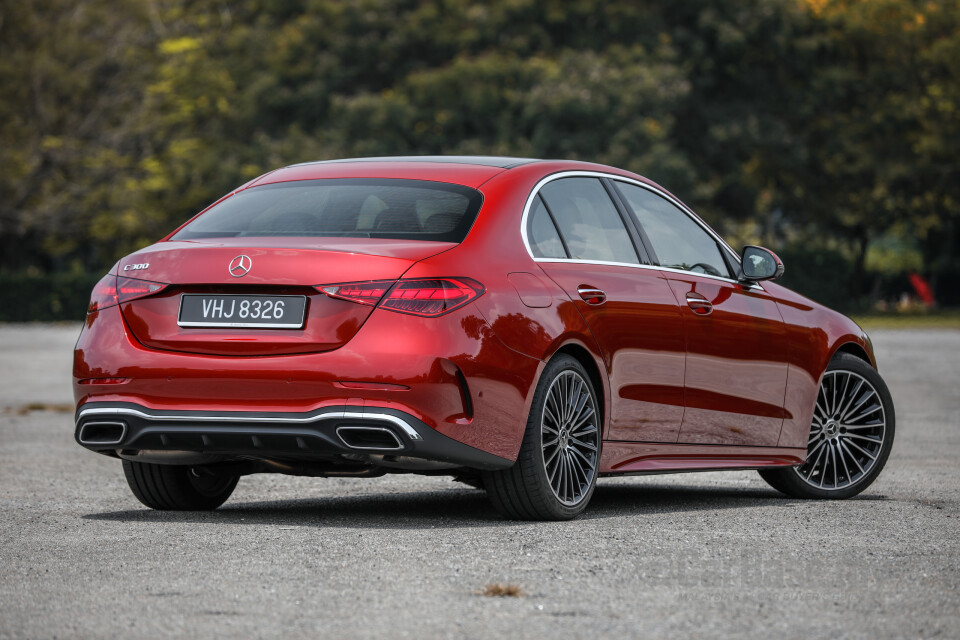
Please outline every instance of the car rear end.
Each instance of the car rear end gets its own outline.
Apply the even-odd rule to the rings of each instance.
[[[149,464],[243,464],[247,470],[326,475],[375,475],[389,469],[440,471],[456,468],[491,469],[509,466],[516,444],[502,432],[505,414],[524,401],[524,387],[490,378],[489,363],[496,360],[532,381],[538,362],[504,348],[471,303],[485,293],[483,282],[460,273],[436,273],[428,277],[404,278],[412,266],[458,247],[476,221],[483,199],[476,187],[493,168],[472,167],[454,180],[449,168],[439,171],[440,180],[410,179],[408,167],[368,166],[348,171],[297,167],[241,190],[211,207],[166,239],[123,259],[97,284],[75,354],[76,439],[84,448]],[[505,400],[497,405],[480,400],[485,393]]]

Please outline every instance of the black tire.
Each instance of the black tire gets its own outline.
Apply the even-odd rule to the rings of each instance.
[[[158,510],[184,510],[191,511],[212,510],[222,505],[229,497],[238,483],[238,476],[219,474],[208,468],[176,465],[165,465],[145,463],[123,460],[123,468],[129,487],[141,503],[148,507]]]
[[[881,376],[866,361],[842,351],[834,357],[826,369],[818,395],[810,436],[807,461],[796,467],[760,470],[761,477],[773,488],[791,497],[810,499],[845,499],[855,496],[870,486],[882,470],[892,449],[895,432],[895,414],[891,395]],[[858,412],[866,416],[861,420],[854,419]],[[839,401],[830,398],[838,393],[841,397]],[[872,389],[877,398],[868,395]]]
[[[494,507],[508,518],[526,520],[566,520],[574,518],[585,509],[595,489],[600,457],[602,417],[599,413],[596,392],[585,369],[578,361],[568,355],[558,355],[547,364],[536,389],[517,461],[510,469],[482,473],[483,484]],[[565,388],[572,402],[559,407],[554,403]],[[571,416],[559,422],[553,418],[555,409],[566,416],[568,408]],[[549,449],[545,461],[544,446]],[[552,405],[547,409],[548,396]],[[557,435],[552,440],[551,432]]]

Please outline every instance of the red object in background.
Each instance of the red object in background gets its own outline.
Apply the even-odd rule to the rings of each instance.
[[[927,307],[931,307],[935,305],[935,300],[931,288],[924,278],[915,272],[910,272],[908,277],[915,292],[920,299]]]
[[[382,462],[384,470],[509,468],[517,458],[544,365],[561,352],[579,360],[595,385],[603,444],[598,473],[790,466],[804,461],[821,375],[840,347],[874,363],[869,339],[852,321],[770,281],[757,286],[736,278],[661,266],[642,252],[638,263],[534,258],[524,222],[540,187],[569,175],[599,180],[627,225],[631,225],[610,184],[621,180],[674,201],[673,196],[647,179],[619,169],[580,162],[446,158],[312,163],[274,171],[227,196],[162,241],[124,258],[97,289],[75,352],[74,391],[78,409],[77,441],[101,453],[194,452],[229,460],[261,460],[277,465],[306,460],[331,462],[331,468],[361,459]],[[309,208],[242,209],[241,204],[278,191],[332,185],[327,203],[343,196],[342,219],[316,218]],[[328,418],[339,430],[375,423],[388,439],[351,445],[317,425]],[[385,205],[406,182],[424,192],[451,190],[421,210]],[[224,238],[203,225],[220,207],[237,205],[231,223],[249,229]],[[468,201],[477,207],[475,222],[436,210]],[[363,201],[347,202],[350,188],[373,184],[380,190]],[[933,304],[928,285],[911,273],[917,295]],[[717,246],[732,267],[738,256],[717,237]],[[200,295],[192,325],[183,301]],[[367,231],[350,236],[349,226],[362,219]],[[135,264],[139,280],[116,277]],[[582,252],[606,236],[587,235]],[[81,434],[96,420],[98,440]],[[297,231],[318,224],[316,234]],[[123,379],[124,384],[90,383]],[[634,245],[642,237],[631,228]]]

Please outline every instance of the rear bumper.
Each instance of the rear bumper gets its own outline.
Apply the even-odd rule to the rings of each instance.
[[[521,443],[526,416],[541,362],[507,348],[470,306],[432,320],[388,311],[375,311],[347,345],[329,352],[277,356],[243,357],[217,356],[150,349],[140,344],[128,329],[116,306],[89,315],[76,347],[74,363],[74,392],[79,411],[98,406],[137,405],[156,417],[185,411],[190,415],[277,415],[310,416],[340,412],[382,413],[407,416],[443,436],[504,459],[515,459]],[[289,422],[269,423],[274,428],[314,428],[318,425]]]
[[[233,457],[272,459],[328,460],[342,457],[372,454],[402,456],[488,470],[507,468],[512,465],[511,461],[469,446],[441,434],[407,413],[391,409],[357,408],[356,412],[339,409],[323,409],[307,412],[229,412],[156,410],[132,403],[94,403],[83,404],[75,416],[75,439],[82,447],[102,453],[129,452],[192,452]]]

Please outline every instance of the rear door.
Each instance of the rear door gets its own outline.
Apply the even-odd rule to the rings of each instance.
[[[667,282],[658,271],[650,268],[638,236],[625,222],[603,181],[595,177],[568,177],[554,180],[543,187],[534,202],[528,215],[526,231],[531,250],[543,270],[573,299],[597,341],[606,365],[610,384],[610,422],[605,440],[676,442],[683,415],[684,344],[679,307]]]
[[[776,446],[785,414],[783,407],[787,373],[787,335],[776,303],[759,285],[743,285],[734,280],[728,253],[718,240],[690,215],[672,202],[648,189],[616,180],[615,187],[629,208],[654,259],[661,267],[683,315],[686,341],[685,409],[679,442],[688,443]]]

